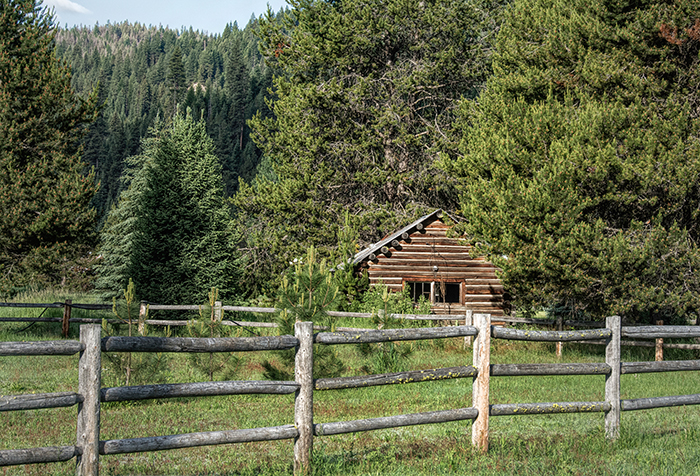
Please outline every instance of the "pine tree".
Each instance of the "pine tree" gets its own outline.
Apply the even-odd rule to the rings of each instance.
[[[462,177],[462,210],[467,221],[464,229],[503,270],[504,283],[520,304],[529,306],[557,304],[598,317],[621,312],[629,318],[643,319],[661,315],[675,318],[700,309],[698,269],[700,262],[698,215],[700,208],[700,97],[697,86],[700,75],[700,5],[694,1],[665,2],[657,0],[608,2],[604,0],[519,0],[510,9],[501,28],[494,58],[494,74],[479,101],[464,101],[456,128],[461,143],[455,158],[445,161],[447,171]]]
[[[100,271],[100,287],[108,291],[118,289],[115,285],[132,278],[142,298],[152,302],[182,304],[197,302],[206,290],[216,287],[223,299],[232,299],[238,291],[238,269],[237,234],[232,226],[229,207],[224,197],[220,160],[214,155],[212,140],[207,136],[204,123],[195,121],[188,115],[175,117],[171,125],[154,130],[153,137],[143,143],[143,154],[129,161],[132,167],[127,178],[130,187],[122,193],[119,204],[110,214],[107,225],[102,234],[102,251],[106,265]]]
[[[281,23],[271,12],[260,26],[262,52],[275,71],[270,117],[256,116],[250,123],[256,143],[263,150],[276,179],[259,176],[249,184],[242,184],[235,200],[243,223],[249,228],[248,248],[258,253],[252,261],[268,268],[255,271],[262,275],[278,276],[285,264],[311,244],[326,256],[335,245],[338,227],[348,209],[360,231],[362,243],[371,242],[434,207],[453,208],[457,206],[452,179],[435,167],[435,149],[443,130],[450,123],[456,102],[462,95],[475,95],[488,69],[484,22],[489,15],[483,2],[443,1],[436,2],[379,0],[321,1],[296,1]]]
[[[71,86],[70,68],[55,58],[53,17],[37,0],[3,0],[0,4],[0,211],[0,271],[3,279],[16,283],[32,279],[51,284],[64,283],[70,285],[70,277],[84,272],[85,267],[75,264],[85,258],[93,245],[95,214],[89,203],[96,190],[92,173],[86,173],[79,144],[87,125],[95,118],[95,97],[84,99],[76,95]]]

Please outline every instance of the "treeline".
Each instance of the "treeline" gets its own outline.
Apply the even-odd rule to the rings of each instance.
[[[43,69],[21,47],[16,56],[0,55],[0,152],[3,166],[14,174],[3,183],[3,221],[0,263],[8,280],[28,269],[54,283],[66,278],[93,243],[82,231],[92,227],[90,209],[79,227],[69,220],[93,194],[94,178],[74,175],[81,164],[75,146],[97,103],[98,115],[85,137],[83,159],[94,167],[100,187],[93,200],[106,224],[101,230],[101,279],[113,293],[125,288],[129,278],[153,296],[191,296],[215,285],[225,294],[249,297],[278,290],[286,270],[313,246],[316,256],[340,262],[365,245],[440,206],[472,244],[500,268],[502,280],[520,309],[556,309],[585,318],[621,314],[628,319],[684,319],[700,309],[700,3],[692,0],[440,0],[347,0],[298,2],[281,14],[270,13],[241,29],[233,24],[217,36],[125,24],[60,31],[55,44],[59,56],[70,62],[78,96],[67,95],[56,113],[37,114],[32,101],[42,96],[24,82],[23,68]],[[52,150],[62,143],[70,160],[66,193],[48,203],[51,173],[67,162]],[[45,56],[53,40],[50,25],[41,20],[35,49]],[[0,29],[0,41],[14,48],[19,42],[9,34],[27,16]],[[17,131],[37,140],[43,155],[31,154]],[[221,262],[221,273],[190,279],[203,264],[209,269]],[[165,274],[175,291],[150,289]],[[37,11],[35,0],[11,0],[10,4]],[[63,264],[51,275],[43,269],[60,255]],[[72,122],[46,122],[61,113]],[[236,268],[236,285],[225,282]],[[81,100],[98,85],[88,102]],[[57,129],[56,137],[39,134]],[[59,210],[63,221],[50,220]]]
[[[242,29],[235,23],[227,25],[221,34],[204,34],[192,29],[181,31],[126,22],[58,30],[56,37],[56,55],[71,66],[73,87],[79,95],[86,95],[97,88],[99,114],[84,140],[83,160],[94,168],[100,187],[92,201],[102,219],[124,188],[120,178],[124,171],[124,160],[140,152],[141,140],[146,137],[157,118],[165,119],[173,116],[178,108],[183,113],[189,108],[193,117],[204,120],[207,132],[214,142],[217,156],[221,159],[226,195],[232,195],[238,187],[238,177],[248,180],[253,178],[262,153],[249,138],[250,130],[246,123],[258,110],[264,116],[269,114],[264,99],[267,89],[271,86],[272,75],[258,50],[258,41],[253,33],[257,25],[252,21]]]

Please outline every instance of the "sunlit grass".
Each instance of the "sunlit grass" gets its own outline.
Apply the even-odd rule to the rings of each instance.
[[[482,456],[471,448],[471,423],[459,422],[314,438],[314,475],[359,474],[431,475],[435,474],[522,475],[688,475],[700,473],[700,407],[677,407],[622,413],[620,440],[613,443],[604,439],[603,413],[496,417],[490,419],[490,451]],[[283,425],[293,423],[293,396],[264,396],[246,395],[103,404],[101,440]],[[101,475],[206,475],[291,474],[293,442],[279,441],[208,447],[101,457]],[[472,379],[319,392],[314,393],[315,422],[320,423],[471,406]],[[494,377],[491,381],[491,403],[578,401],[603,401],[604,376],[555,376],[551,377]],[[59,357],[0,357],[0,394],[36,393],[77,390],[77,356]],[[0,413],[0,449],[74,444],[77,408]],[[700,393],[700,372],[679,372],[622,376],[622,398],[632,398]],[[468,365],[472,360],[471,349],[463,349],[463,339],[449,339],[440,344],[425,342],[400,344],[413,346],[409,368],[426,368]],[[557,362],[553,344],[494,341],[491,360],[495,363],[532,363]],[[37,324],[23,331],[25,324],[2,324],[1,340],[60,339],[60,324]],[[74,461],[53,464],[0,468],[0,474],[59,475],[74,474]],[[604,362],[603,347],[565,344],[562,362]],[[202,381],[184,354],[172,354],[168,380],[172,382]],[[274,354],[246,353],[239,371],[240,379],[262,379],[262,360],[275,358]],[[337,347],[350,375],[358,375],[363,363],[359,353],[351,346]],[[653,349],[624,349],[624,360],[653,360]],[[695,358],[693,351],[675,351],[669,358]],[[70,333],[77,337],[77,325]]]

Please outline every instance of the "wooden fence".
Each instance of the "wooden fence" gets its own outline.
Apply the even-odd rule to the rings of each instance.
[[[700,337],[700,328],[694,326],[622,327],[618,316],[607,318],[606,328],[574,331],[529,331],[491,326],[490,315],[476,314],[473,326],[464,326],[313,333],[312,322],[296,322],[294,336],[223,338],[101,337],[101,327],[97,325],[80,325],[80,341],[0,342],[0,355],[71,355],[80,352],[78,392],[6,396],[0,397],[0,411],[25,410],[78,405],[76,444],[68,446],[7,450],[0,451],[0,466],[65,461],[76,458],[78,475],[98,475],[100,455],[154,451],[198,446],[286,439],[294,439],[294,467],[296,473],[308,473],[312,467],[311,452],[314,437],[415,425],[472,419],[472,443],[482,452],[488,451],[490,416],[588,412],[605,413],[605,434],[608,439],[617,439],[619,432],[620,412],[671,406],[700,404],[700,394],[627,400],[620,400],[620,374],[634,373],[700,370],[700,360],[665,362],[620,362],[620,338],[675,338]],[[288,394],[295,393],[295,421],[283,426],[100,441],[100,402],[164,398],[243,394]],[[296,348],[295,381],[237,381],[170,384],[107,388],[100,387],[101,352],[222,352],[279,350]],[[474,337],[473,364],[458,367],[353,377],[312,379],[313,344],[335,345],[445,338]],[[472,403],[470,407],[367,419],[316,424],[313,419],[313,396],[316,391],[432,381],[453,378],[473,378]],[[490,378],[522,375],[605,375],[605,401],[579,402],[489,404]],[[490,364],[491,339],[562,342],[604,339],[606,343],[606,363],[534,364]]]

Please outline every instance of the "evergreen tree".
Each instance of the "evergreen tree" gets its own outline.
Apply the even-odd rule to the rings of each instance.
[[[488,69],[484,24],[489,15],[481,1],[444,1],[437,2],[382,0],[316,1],[300,0],[281,22],[270,12],[260,25],[261,49],[276,73],[271,104],[273,117],[256,116],[251,122],[254,140],[263,151],[276,177],[275,181],[259,175],[251,184],[242,184],[235,199],[242,221],[249,229],[247,248],[258,254],[251,261],[267,267],[252,271],[264,276],[278,276],[284,265],[312,244],[325,256],[335,246],[337,231],[348,209],[366,244],[433,207],[454,208],[456,203],[452,179],[435,167],[435,146],[444,128],[450,124],[455,103],[463,95],[475,95]]]
[[[71,284],[69,278],[86,268],[75,263],[86,257],[93,244],[95,212],[88,205],[95,192],[94,175],[85,173],[85,166],[80,157],[80,142],[86,126],[94,119],[95,97],[84,99],[76,95],[71,86],[70,68],[55,58],[53,17],[35,0],[1,0],[0,6],[0,277],[13,283],[34,279],[52,284],[61,283]]]
[[[700,261],[698,215],[700,208],[700,98],[697,87],[700,76],[700,3],[690,1],[518,0],[509,11],[500,32],[494,62],[494,74],[479,101],[464,101],[456,130],[461,141],[457,155],[444,163],[448,171],[462,177],[462,210],[467,221],[464,229],[503,271],[504,283],[520,304],[528,306],[557,304],[598,316],[621,312],[630,318],[683,315],[700,308],[698,268]]]
[[[152,302],[183,304],[197,302],[206,290],[216,287],[224,300],[236,296],[238,284],[237,237],[232,226],[229,207],[224,197],[220,161],[214,154],[213,145],[202,122],[196,122],[189,116],[176,116],[172,124],[154,132],[154,136],[143,143],[144,153],[130,162],[135,169],[127,179],[129,187],[122,195],[118,206],[111,212],[102,237],[102,251],[106,265],[100,271],[101,287],[107,290],[114,290],[116,284],[123,284],[130,276],[143,298]]]

